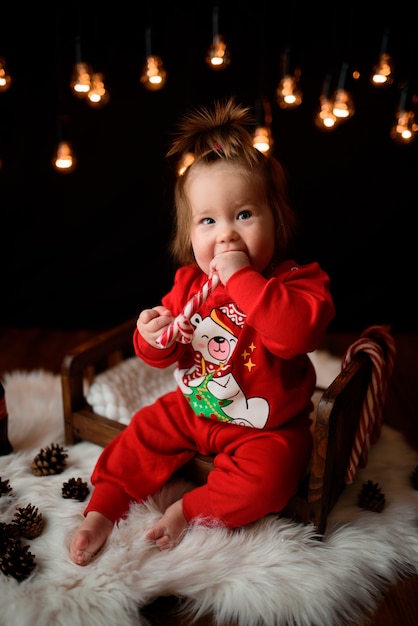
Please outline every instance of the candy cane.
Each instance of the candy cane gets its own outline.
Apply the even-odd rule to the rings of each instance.
[[[364,468],[367,463],[370,444],[376,443],[380,435],[383,417],[382,412],[386,397],[389,380],[393,371],[396,349],[394,339],[386,327],[382,326],[372,326],[365,330],[357,341],[350,346],[343,357],[342,365],[343,369],[357,352],[366,352],[372,360],[372,369],[371,380],[364,400],[352,450],[345,478],[346,484],[351,484],[359,464]],[[384,339],[386,350],[374,339]]]
[[[165,330],[156,341],[157,345],[162,348],[166,348],[172,345],[176,341],[184,343],[190,343],[193,336],[194,328],[189,320],[198,310],[217,286],[219,283],[219,278],[217,274],[213,274],[202,287],[200,291],[195,294],[187,303],[182,311]]]

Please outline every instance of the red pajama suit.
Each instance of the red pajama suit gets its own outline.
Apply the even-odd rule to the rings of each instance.
[[[134,329],[135,353],[147,363],[161,369],[177,362],[175,374],[177,389],[137,412],[128,427],[104,449],[92,474],[93,494],[85,512],[97,510],[114,522],[126,515],[132,501],[141,502],[164,485],[175,471],[197,453],[215,456],[214,466],[206,484],[186,493],[183,498],[183,512],[188,521],[198,518],[215,518],[231,528],[242,526],[272,512],[279,512],[295,492],[307,465],[311,451],[310,414],[316,375],[307,354],[318,347],[335,312],[329,289],[329,278],[316,263],[302,266],[288,260],[262,276],[250,266],[238,270],[225,285],[219,284],[191,320],[194,331],[191,343],[176,342],[165,349],[150,346]],[[177,271],[173,288],[163,299],[163,304],[177,317],[187,302],[206,282],[207,276],[196,267],[183,267]]]

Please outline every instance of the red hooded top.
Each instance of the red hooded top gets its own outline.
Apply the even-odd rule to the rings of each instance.
[[[206,418],[258,428],[274,429],[298,415],[311,413],[312,405],[311,401],[316,381],[315,372],[307,353],[317,349],[335,312],[329,288],[329,278],[316,262],[304,266],[289,260],[271,268],[264,276],[248,265],[233,274],[225,286],[220,284],[190,320],[195,329],[191,343],[185,344],[177,342],[165,349],[150,346],[135,329],[134,342],[136,354],[149,364],[160,369],[177,362],[176,379],[182,392],[196,414]],[[177,270],[172,290],[163,298],[162,303],[176,316],[182,311],[186,303],[206,283],[207,277],[198,267],[186,266]]]

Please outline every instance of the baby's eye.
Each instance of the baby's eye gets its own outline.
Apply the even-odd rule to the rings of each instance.
[[[241,211],[238,215],[238,220],[245,220],[250,218],[252,214],[251,213],[249,210],[243,210],[245,211]]]
[[[215,223],[214,222],[214,219],[209,217],[207,217],[202,219],[202,224],[206,225]]]

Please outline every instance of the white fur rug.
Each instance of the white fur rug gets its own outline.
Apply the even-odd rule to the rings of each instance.
[[[219,624],[231,624],[235,619],[240,626],[286,626],[290,623],[300,626],[334,626],[360,620],[365,611],[374,609],[383,591],[401,575],[418,571],[418,492],[411,487],[410,476],[418,461],[418,453],[411,449],[400,434],[385,426],[380,440],[371,450],[368,467],[359,471],[355,480],[346,490],[330,517],[327,532],[322,542],[317,540],[312,529],[272,516],[240,531],[230,531],[220,528],[193,527],[172,552],[160,552],[143,541],[143,532],[160,513],[157,502],[133,506],[127,520],[115,528],[100,557],[84,568],[72,564],[67,553],[69,537],[81,521],[86,502],[63,499],[61,493],[63,482],[80,477],[87,482],[101,448],[86,442],[68,448],[67,468],[61,475],[38,477],[31,474],[31,462],[40,449],[54,443],[64,443],[60,378],[47,372],[36,371],[31,373],[12,372],[4,378],[9,419],[9,437],[14,447],[13,454],[0,458],[0,479],[9,481],[13,492],[0,498],[0,522],[12,521],[16,507],[36,506],[46,522],[43,534],[32,540],[25,540],[36,560],[36,567],[30,577],[20,583],[0,573],[0,625],[5,626],[143,626],[150,622],[137,610],[161,594],[175,594],[186,597],[193,616],[214,610]],[[379,483],[386,498],[386,504],[381,514],[360,510],[356,504],[358,491],[367,479]]]

